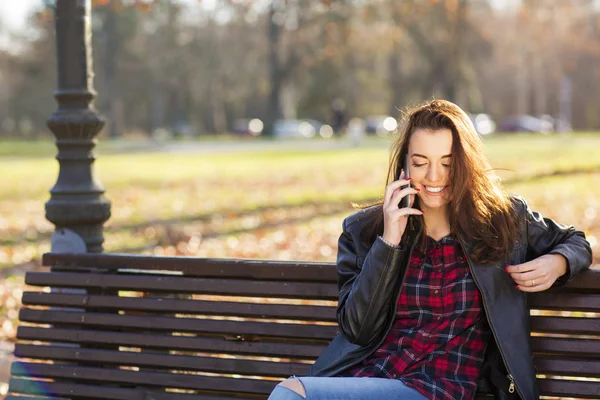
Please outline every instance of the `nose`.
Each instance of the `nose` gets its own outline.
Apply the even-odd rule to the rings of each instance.
[[[434,163],[430,163],[429,166],[426,177],[428,181],[432,183],[436,183],[441,181],[443,177],[443,173],[440,168],[442,168],[440,166],[436,166]]]

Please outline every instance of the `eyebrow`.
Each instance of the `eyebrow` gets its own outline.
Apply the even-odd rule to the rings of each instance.
[[[427,159],[429,158],[424,155],[416,153],[413,153],[412,156],[420,157],[423,158]],[[450,154],[446,154],[448,155],[445,155],[441,157],[442,159],[445,158],[450,158],[453,156]]]

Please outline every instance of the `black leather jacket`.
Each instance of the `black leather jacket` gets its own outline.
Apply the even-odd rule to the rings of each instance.
[[[371,222],[374,208],[369,208],[355,213],[344,220],[342,233],[339,240],[337,262],[339,294],[337,318],[340,331],[310,369],[308,376],[333,376],[365,359],[379,347],[391,329],[396,311],[396,304],[404,278],[408,261],[416,239],[420,235],[419,226],[409,219],[405,244],[392,249],[379,238],[370,247],[363,244],[360,236],[363,226]],[[539,395],[530,343],[530,319],[526,293],[518,290],[510,275],[504,271],[505,262],[485,266],[479,265],[470,259],[470,244],[463,238],[459,238],[464,250],[475,282],[482,295],[485,311],[493,336],[486,352],[480,385],[484,385],[495,394],[497,399],[538,399]],[[519,213],[519,234],[508,263],[519,264],[549,253],[562,254],[568,262],[568,272],[554,284],[563,284],[591,265],[591,249],[582,232],[555,222],[531,211],[523,198],[513,197],[514,212]]]

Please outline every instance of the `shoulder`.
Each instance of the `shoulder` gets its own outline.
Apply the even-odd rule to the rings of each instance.
[[[528,206],[527,202],[522,196],[514,194],[509,194],[510,198],[513,209],[513,211],[517,213],[518,215],[523,217],[527,214]]]
[[[510,198],[517,228],[520,232],[522,237],[527,234],[529,227],[534,219],[533,214],[525,198],[519,195],[514,194],[510,194]]]
[[[371,223],[381,216],[382,206],[379,204],[370,206],[360,210],[346,217],[343,222],[343,227],[345,231],[352,230],[361,230],[361,227]]]

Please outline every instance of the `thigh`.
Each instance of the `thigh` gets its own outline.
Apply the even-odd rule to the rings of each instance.
[[[407,387],[403,382],[394,379],[374,378],[334,377],[298,377],[305,389],[307,400],[370,400],[375,399],[398,400],[428,400],[424,396],[414,389]]]

